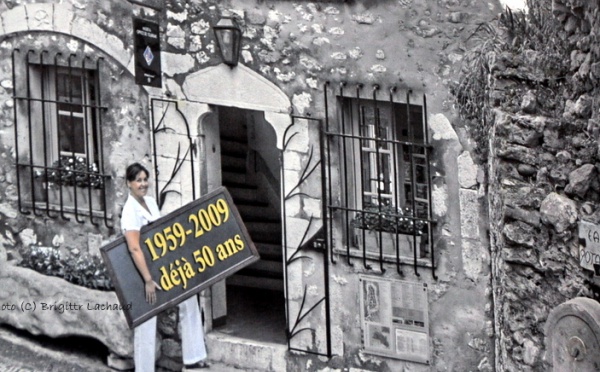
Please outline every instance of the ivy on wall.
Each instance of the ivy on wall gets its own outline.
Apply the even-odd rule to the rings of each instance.
[[[467,49],[458,81],[452,88],[459,112],[475,145],[474,151],[483,163],[488,157],[488,142],[494,120],[493,109],[499,107],[508,111],[514,111],[519,109],[525,93],[524,86],[535,90],[538,94],[539,110],[553,117],[552,112],[560,112],[562,97],[560,93],[565,78],[569,72],[569,59],[564,57],[570,54],[569,44],[562,27],[552,14],[552,0],[526,0],[527,12],[519,11],[514,13],[508,6],[494,22],[482,23],[469,38],[466,45]],[[499,80],[519,82],[519,86],[497,84]]]

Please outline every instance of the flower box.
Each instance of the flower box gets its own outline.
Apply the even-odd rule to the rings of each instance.
[[[59,206],[61,205],[61,191],[62,193],[62,203],[63,207],[72,208],[74,211],[76,204],[78,212],[82,212],[89,211],[91,205],[92,210],[104,210],[103,190],[97,189],[92,189],[73,186],[55,186],[47,189],[48,193],[48,202],[50,205]]]
[[[384,256],[396,257],[398,248],[400,258],[401,257],[413,258],[415,246],[414,243],[416,240],[417,257],[421,257],[421,236],[406,235],[406,234],[386,232],[382,232],[370,230],[364,230],[364,240],[363,237],[363,230],[357,229],[356,232],[356,237],[357,245],[361,250],[365,250],[366,252],[378,254],[382,252]]]

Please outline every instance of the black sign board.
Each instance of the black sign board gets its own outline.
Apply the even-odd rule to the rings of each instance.
[[[135,77],[137,84],[155,87],[161,87],[162,83],[161,78],[160,38],[159,28],[159,24],[143,19],[133,18],[134,41]]]
[[[174,306],[218,281],[255,262],[259,259],[258,253],[227,190],[222,187],[141,228],[140,244],[152,277],[160,286],[162,290],[157,290],[157,302],[151,305],[145,301],[144,283],[132,260],[124,237],[118,239],[101,248],[101,253],[113,281],[119,301],[129,325],[132,328],[170,307]]]

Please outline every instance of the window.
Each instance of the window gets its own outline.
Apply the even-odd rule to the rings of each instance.
[[[78,160],[97,167],[98,151],[97,110],[92,108],[96,105],[95,71],[38,65],[32,67],[32,81],[34,88],[39,88],[42,96],[39,104],[45,106],[42,108],[43,113],[35,119],[34,128],[45,129],[48,135],[46,149],[46,156],[54,166],[63,166],[72,159]],[[35,86],[38,81],[42,81],[39,87]]]
[[[37,215],[44,211],[49,217],[56,217],[58,211],[66,220],[65,213],[73,213],[80,223],[79,215],[94,216],[104,214],[106,220],[105,200],[106,194],[104,190],[107,177],[103,174],[99,95],[99,78],[97,68],[73,67],[70,59],[62,66],[55,57],[54,64],[41,63],[42,56],[35,61],[29,52],[23,68],[15,67],[15,128],[18,171],[19,208],[28,207]],[[12,63],[18,63],[14,58]]]
[[[332,131],[328,134],[339,149],[340,187],[340,206],[332,209],[335,218],[339,216],[338,225],[342,229],[341,239],[346,247],[348,256],[362,256],[362,258],[401,263],[412,262],[430,256],[431,190],[431,181],[429,165],[429,152],[424,117],[424,105],[346,97],[338,97],[337,134]]]

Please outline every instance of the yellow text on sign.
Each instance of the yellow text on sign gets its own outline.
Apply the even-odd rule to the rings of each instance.
[[[183,289],[186,289],[188,280],[192,279],[196,274],[204,272],[208,267],[212,267],[216,264],[215,255],[211,247],[206,245],[199,249],[193,252],[194,261],[199,265],[195,271],[190,262],[185,258],[177,259],[169,265],[162,266],[160,269],[161,274],[160,285],[163,290],[168,291],[177,286],[182,286]],[[241,251],[245,248],[245,244],[239,233],[218,245],[215,249],[219,261],[224,261]]]
[[[160,231],[155,233],[152,238],[148,238],[144,241],[150,253],[152,261],[156,261],[161,257],[165,256],[167,252],[174,251],[178,248],[184,246],[188,235],[192,235],[196,238],[200,237],[206,232],[210,232],[212,229],[220,226],[229,219],[230,211],[228,204],[224,199],[218,199],[216,202],[209,205],[205,208],[199,209],[197,213],[193,213],[188,216],[188,221],[192,224],[186,229],[182,223],[176,222]],[[156,251],[160,248],[160,254]]]

